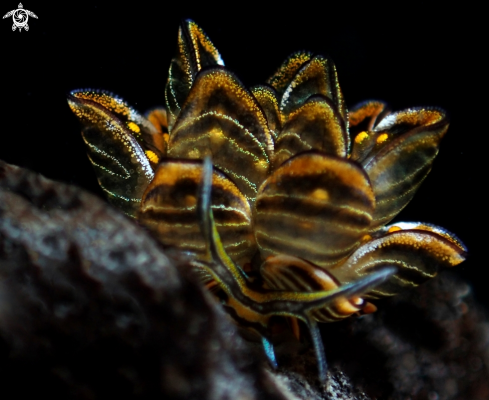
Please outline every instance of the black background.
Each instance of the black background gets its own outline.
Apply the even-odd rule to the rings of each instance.
[[[348,107],[366,99],[386,100],[396,110],[412,106],[438,106],[447,110],[451,118],[451,124],[431,173],[413,200],[397,219],[438,224],[457,234],[469,247],[469,260],[456,268],[460,275],[469,279],[479,300],[489,306],[486,271],[489,267],[486,257],[487,196],[487,135],[485,95],[487,84],[484,61],[485,44],[483,26],[478,22],[484,11],[463,6],[435,7],[427,2],[420,3],[392,2],[390,8],[372,3],[297,2],[293,4],[275,3],[228,2],[223,5],[210,2],[193,4],[186,2],[132,2],[130,6],[86,1],[55,4],[28,0],[23,6],[40,17],[29,19],[30,31],[11,32],[12,18],[0,20],[1,68],[0,159],[37,171],[50,178],[80,186],[103,197],[85,152],[78,122],[67,106],[66,93],[73,89],[90,87],[109,90],[121,96],[141,111],[164,103],[163,92],[170,60],[175,50],[178,25],[183,18],[192,18],[204,29],[219,50],[227,66],[248,85],[262,83],[291,52],[303,49],[329,55],[336,63],[342,88]],[[16,0],[2,2],[1,16],[18,6]]]

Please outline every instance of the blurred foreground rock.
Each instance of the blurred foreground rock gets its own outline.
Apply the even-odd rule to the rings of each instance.
[[[131,221],[98,199],[76,188],[54,182],[19,168],[0,164],[0,395],[1,399],[45,395],[51,398],[79,398],[84,399],[141,397],[187,399],[282,399],[270,385],[263,386],[268,379],[255,360],[248,356],[241,340],[211,297],[177,271],[177,267],[185,268],[185,262],[168,258],[151,238]]]
[[[489,399],[489,326],[486,316],[477,307],[466,284],[458,281],[454,275],[444,274],[431,282],[402,296],[380,303],[379,312],[373,315],[321,326],[330,368],[329,381],[322,389],[318,384],[315,358],[307,345],[298,343],[286,333],[276,338],[280,370],[276,373],[268,371],[259,346],[242,340],[215,300],[188,276],[186,260],[162,250],[144,230],[100,200],[76,188],[50,181],[36,174],[0,162],[0,398],[7,399],[46,395],[52,399],[153,398],[192,399],[463,399]]]

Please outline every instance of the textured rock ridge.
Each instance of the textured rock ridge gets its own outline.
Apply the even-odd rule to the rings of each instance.
[[[0,169],[0,364],[3,393],[11,393],[15,398],[42,393],[57,398],[128,398],[235,399],[282,398],[279,392],[268,388],[261,368],[246,353],[245,348],[236,331],[210,296],[178,271],[185,268],[185,262],[168,258],[153,239],[131,221],[98,199],[76,188],[53,182],[33,173],[2,163]]]

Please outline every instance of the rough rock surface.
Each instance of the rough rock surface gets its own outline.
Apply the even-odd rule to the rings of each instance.
[[[486,317],[477,307],[466,284],[458,281],[453,275],[444,274],[423,287],[382,303],[375,315],[321,326],[330,367],[328,383],[322,387],[318,384],[315,358],[307,344],[298,343],[286,333],[277,336],[276,342],[280,368],[276,373],[269,371],[256,344],[242,340],[215,300],[188,276],[186,260],[163,251],[144,230],[100,200],[76,188],[53,182],[28,171],[0,162],[0,378],[2,399],[47,395],[52,399],[148,398],[201,399],[475,399],[489,399],[489,325]]]
[[[31,395],[44,394],[51,398],[121,398],[234,399],[283,398],[269,385],[263,386],[267,379],[257,362],[247,355],[245,346],[233,327],[210,296],[178,272],[175,261],[168,258],[148,235],[131,221],[96,198],[76,188],[49,181],[37,175],[2,163],[0,170],[0,372],[2,398],[26,398]]]

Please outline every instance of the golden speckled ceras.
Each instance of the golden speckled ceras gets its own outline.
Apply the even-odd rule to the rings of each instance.
[[[218,51],[201,29],[192,21],[185,21],[179,30],[177,52],[171,63],[165,94],[167,109],[155,109],[144,117],[119,98],[106,92],[89,90],[72,91],[68,104],[85,126],[82,133],[100,184],[114,205],[149,228],[161,243],[192,254],[196,266],[208,284],[225,292],[227,308],[235,320],[261,334],[267,355],[274,364],[273,348],[268,339],[267,327],[270,316],[281,315],[303,320],[309,327],[318,358],[321,380],[325,377],[325,362],[315,321],[335,321],[359,312],[373,312],[376,306],[365,300],[394,295],[404,288],[414,287],[435,275],[440,268],[457,265],[464,260],[466,249],[460,240],[442,228],[424,223],[388,223],[405,207],[429,172],[449,123],[445,111],[435,108],[413,108],[391,113],[383,102],[369,101],[358,105],[348,112],[338,81],[336,68],[329,58],[306,52],[298,52],[289,57],[266,83],[247,89],[233,73],[226,69]],[[211,157],[213,166],[201,163],[205,157]],[[244,270],[253,270],[251,280]]]

